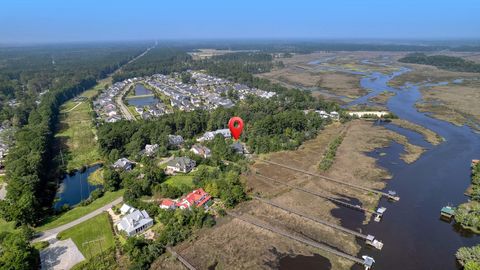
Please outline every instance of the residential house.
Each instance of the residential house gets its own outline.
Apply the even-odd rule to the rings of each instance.
[[[176,203],[176,207],[183,209],[191,208],[192,206],[199,207],[204,206],[202,207],[208,208],[209,202],[210,201],[212,197],[201,188],[195,190],[188,194],[182,199],[181,199]]]
[[[123,204],[120,209],[120,213],[123,215],[128,214],[134,211],[136,209],[126,204]]]
[[[167,164],[166,171],[167,174],[174,174],[178,172],[187,173],[191,171],[196,165],[196,161],[192,160],[187,157],[176,157],[168,162]]]
[[[234,153],[241,154],[245,154],[245,149],[243,145],[239,142],[236,142],[229,146],[236,152]]]
[[[184,140],[182,136],[178,135],[168,135],[168,140],[170,145],[178,147],[179,146],[184,143]]]
[[[202,158],[207,158],[211,157],[211,151],[208,147],[198,144],[194,144],[190,150],[191,151],[195,154],[204,157]]]
[[[204,141],[209,141],[213,139],[217,134],[221,134],[225,138],[231,138],[231,133],[229,129],[221,129],[214,131],[210,131],[206,132],[203,136],[197,139],[197,141],[201,142]]]
[[[120,231],[124,231],[128,236],[132,236],[142,232],[149,228],[149,227],[153,226],[153,219],[149,217],[148,213],[144,210],[135,209],[123,217],[117,225],[117,229]]]
[[[132,162],[126,158],[120,158],[113,164],[113,168],[118,169],[122,169],[126,171],[128,171],[132,169],[133,167],[133,162]]]
[[[144,153],[146,156],[150,156],[154,155],[157,151],[159,146],[157,145],[159,144],[152,144],[154,145],[148,144],[145,146]]]
[[[176,207],[176,202],[174,200],[168,199],[164,199],[160,205],[160,208],[163,209],[167,210],[171,209],[175,209]]]

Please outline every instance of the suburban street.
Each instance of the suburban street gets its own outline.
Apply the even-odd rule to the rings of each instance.
[[[100,214],[105,211],[106,211],[113,206],[122,202],[123,201],[123,197],[121,197],[109,203],[104,206],[97,209],[71,222],[52,229],[42,232],[38,237],[33,240],[33,242],[46,241],[48,241],[56,238],[57,234],[72,227],[81,223]]]
[[[133,84],[130,84],[126,86],[125,87],[121,93],[115,98],[115,101],[119,107],[121,111],[121,112],[127,120],[132,120],[136,121],[137,119],[131,113],[128,108],[124,103],[122,99],[128,90]]]

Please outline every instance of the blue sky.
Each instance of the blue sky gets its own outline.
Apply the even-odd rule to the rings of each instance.
[[[210,0],[134,0],[129,1],[117,0],[0,0],[0,43],[59,42],[84,41],[134,40],[169,39],[276,39],[299,38],[324,39],[362,39],[366,38],[387,39],[480,39],[480,0],[350,0],[314,1],[296,0],[292,1]]]

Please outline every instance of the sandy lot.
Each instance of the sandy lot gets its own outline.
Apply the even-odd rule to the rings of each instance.
[[[177,246],[176,250],[198,269],[274,269],[278,267],[279,255],[294,254],[310,255],[317,253],[329,259],[333,269],[348,269],[353,263],[317,249],[305,245],[251,225],[237,219],[228,216],[219,219],[216,227],[200,230],[195,237]],[[408,143],[405,137],[365,121],[357,120],[345,124],[335,124],[328,127],[316,138],[305,143],[298,150],[274,153],[264,157],[274,161],[319,173],[318,166],[329,143],[342,131],[346,131],[346,135],[337,152],[337,156],[333,165],[325,174],[332,177],[373,188],[382,189],[385,185],[384,179],[389,177],[388,172],[376,166],[375,159],[364,154],[378,147],[387,146],[393,139],[407,146],[407,153],[404,158],[412,161],[420,155],[421,149]],[[340,220],[332,212],[347,212],[354,215],[360,222],[370,220],[362,213],[347,209],[341,209],[336,205],[324,199],[263,180],[254,173],[255,171],[287,183],[301,186],[310,190],[345,199],[356,198],[367,208],[374,209],[378,202],[379,196],[349,189],[320,179],[306,176],[297,172],[259,162],[252,165],[250,173],[243,176],[250,194],[256,194],[285,206],[340,225]],[[238,214],[257,219],[276,228],[330,245],[350,254],[357,254],[361,247],[352,236],[332,229],[265,204],[256,200],[251,200],[236,207],[233,211]],[[166,258],[160,258],[156,263],[157,270],[170,264]]]

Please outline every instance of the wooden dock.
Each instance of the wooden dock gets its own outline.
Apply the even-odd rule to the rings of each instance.
[[[196,270],[196,268],[192,265],[183,257],[176,252],[170,247],[166,247],[166,250],[169,252],[183,264],[187,269],[192,270]]]
[[[259,159],[254,158],[254,160],[261,162],[263,162],[291,170],[303,173],[312,176],[316,177],[332,182],[342,185],[350,187],[356,189],[368,192],[370,192],[383,196],[389,199],[394,201],[398,201],[401,197],[391,195],[387,193],[377,190],[358,185],[349,183],[346,181],[325,176],[319,174],[304,170],[295,168],[290,166],[267,160]]]
[[[231,212],[226,213],[231,216],[241,220],[247,223],[263,229],[280,235],[285,237],[302,243],[311,246],[333,254],[354,262],[359,264],[364,265],[364,260],[331,247],[322,243],[300,236],[294,235],[259,221],[251,217],[241,216]]]
[[[359,211],[369,213],[374,215],[378,215],[378,213],[376,212],[358,205],[351,204],[330,196],[316,192],[297,186],[286,183],[266,176],[259,173],[257,173],[256,176],[259,176],[264,179],[284,185],[293,189],[301,191],[312,195],[326,199],[338,205],[339,205]]]
[[[304,218],[323,225],[340,231],[354,236],[365,241],[366,244],[374,247],[381,250],[383,247],[383,243],[376,240],[374,236],[370,235],[366,235],[357,231],[352,230],[336,224],[321,219],[295,210],[278,204],[269,200],[256,196],[252,196],[252,198],[260,201],[271,206],[278,208],[287,212]]]

